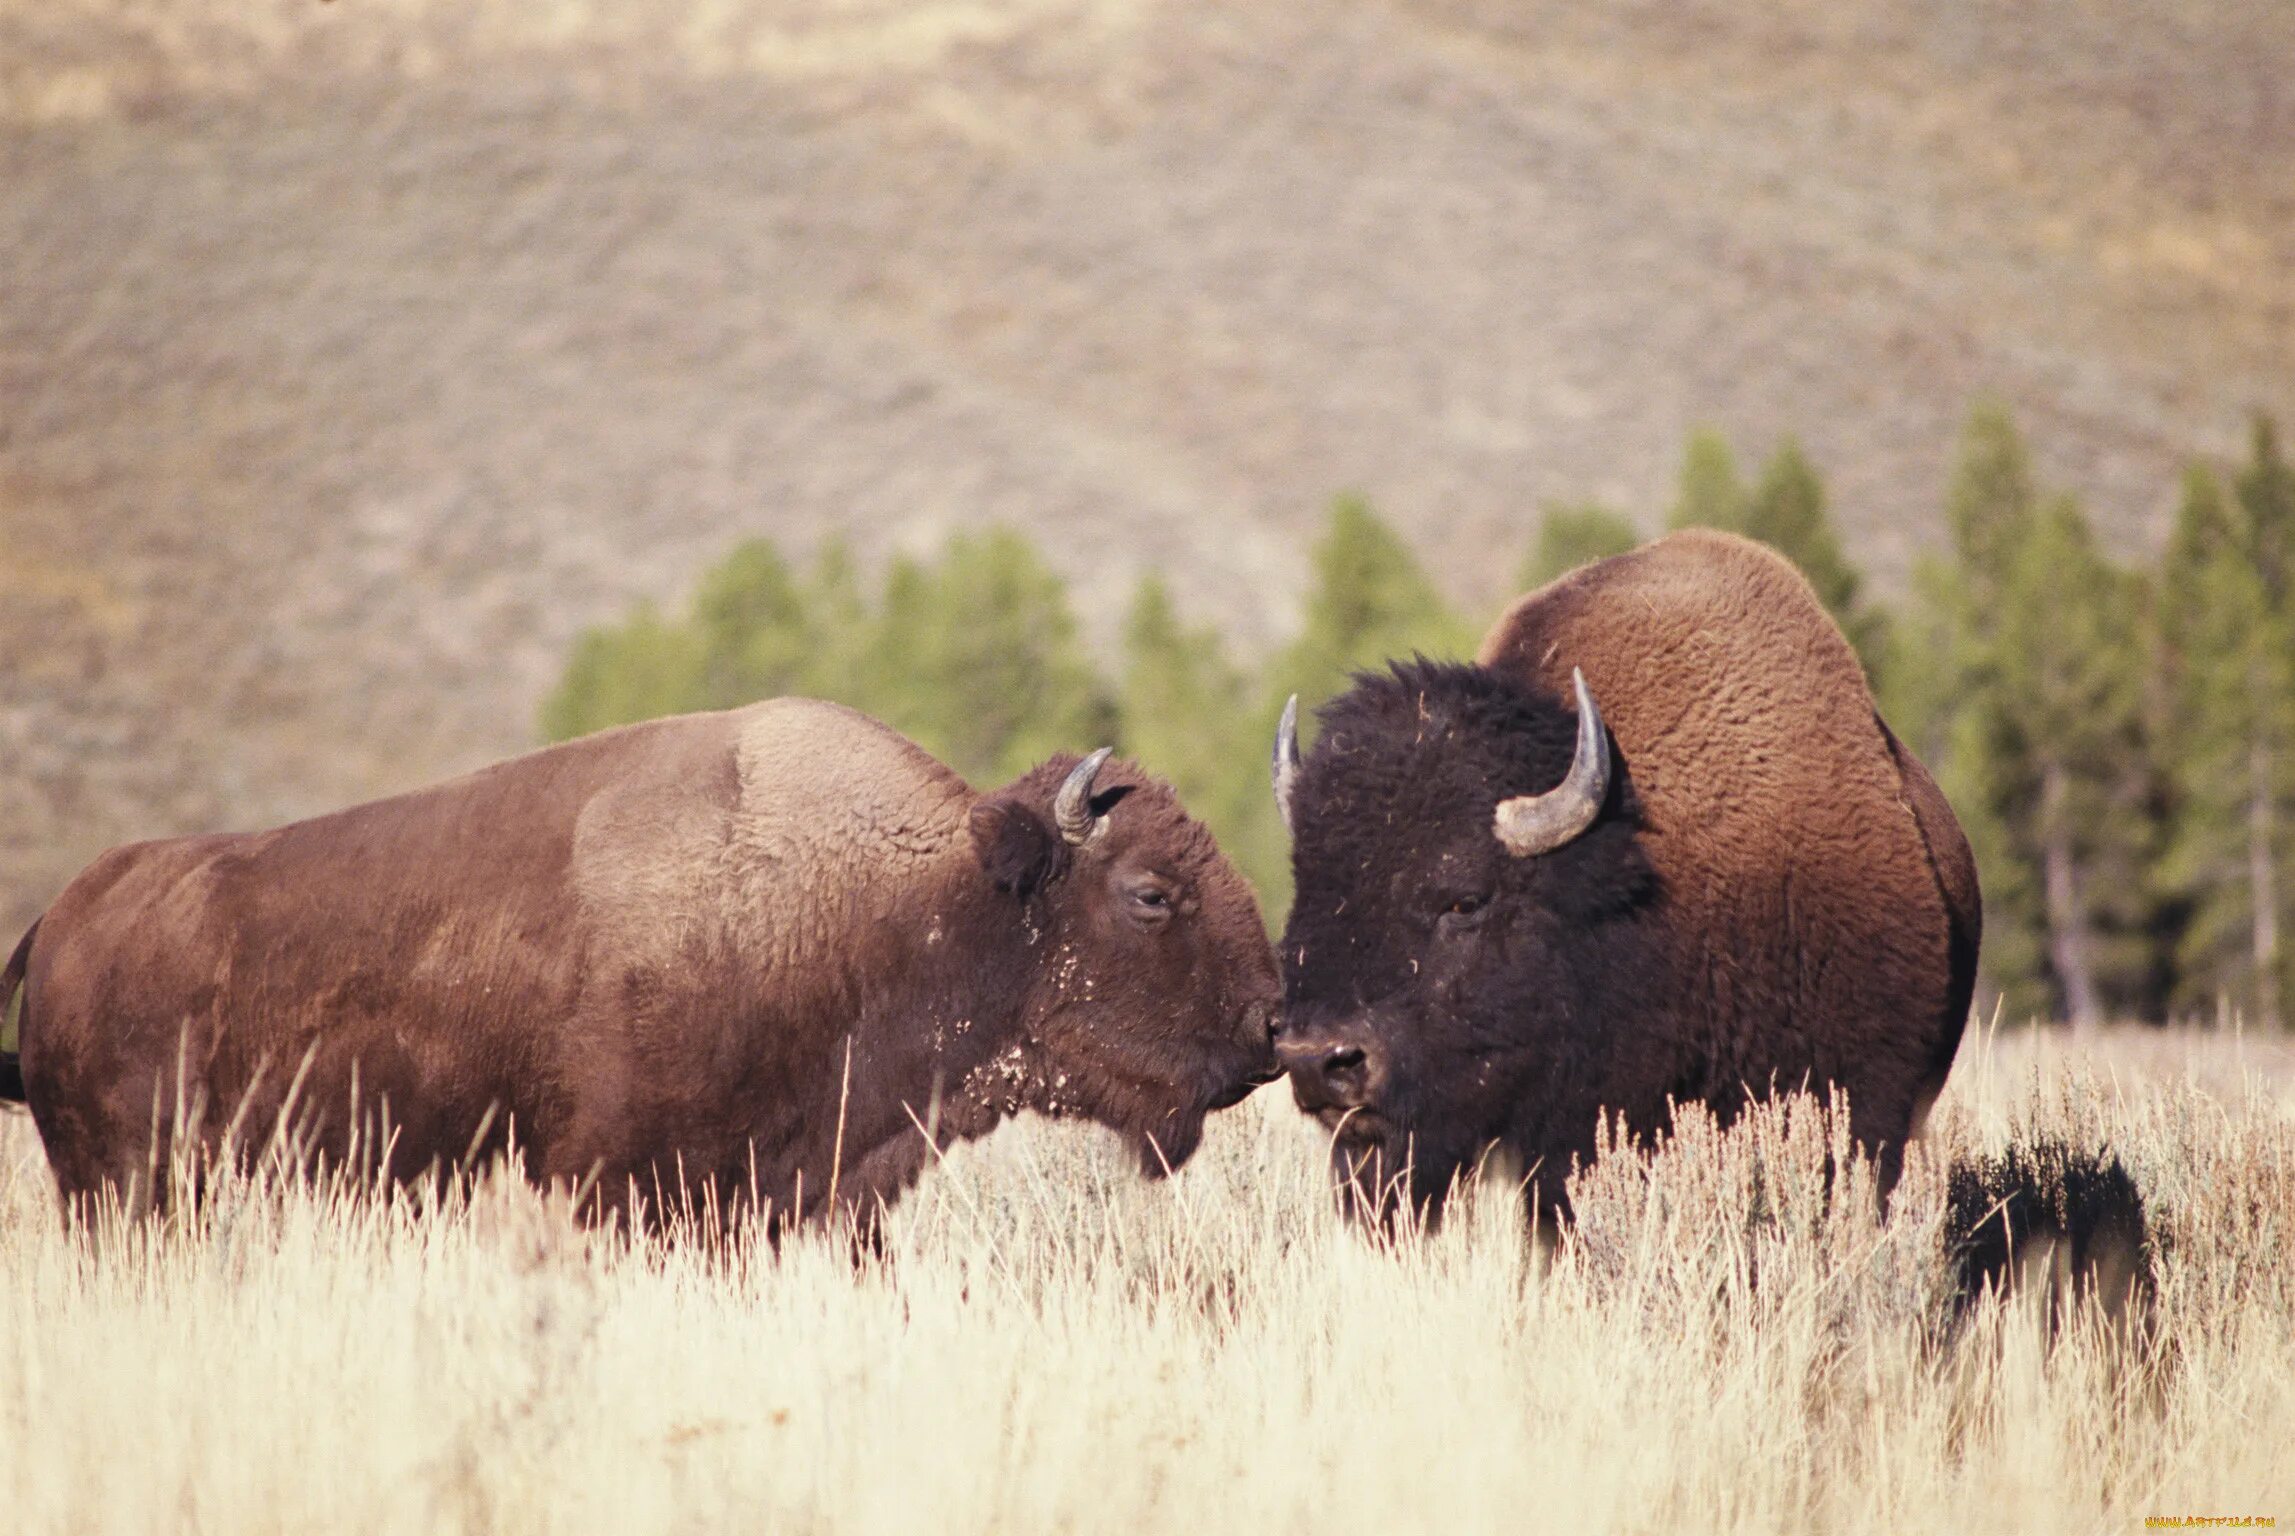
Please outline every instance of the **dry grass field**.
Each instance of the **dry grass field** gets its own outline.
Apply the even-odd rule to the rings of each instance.
[[[0,1121],[0,1476],[11,1531],[1200,1531],[2120,1531],[2169,1515],[2295,1515],[2295,1049],[2230,1035],[2125,1033],[2084,1040],[2014,1033],[1972,1040],[1891,1217],[1821,1193],[1829,1128],[1807,1103],[1755,1116],[1725,1136],[1693,1125],[1659,1155],[1613,1158],[1579,1183],[1580,1230],[1541,1256],[1503,1195],[1486,1187],[1440,1233],[1383,1249],[1340,1227],[1322,1196],[1317,1135],[1272,1093],[1223,1118],[1199,1160],[1174,1181],[1146,1186],[1091,1131],[1027,1123],[952,1156],[897,1213],[889,1253],[859,1269],[832,1239],[724,1254],[587,1235],[524,1188],[494,1183],[435,1208],[294,1186],[229,1192],[195,1224],[86,1239],[64,1235],[27,1121]],[[2047,1131],[2111,1144],[2141,1179],[2165,1240],[2148,1343],[2076,1312],[2051,1346],[2037,1305],[1988,1306],[1948,1330],[1937,1158]]]

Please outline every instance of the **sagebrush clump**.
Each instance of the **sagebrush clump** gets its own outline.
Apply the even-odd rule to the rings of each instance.
[[[2280,1427],[2295,1419],[2295,1052],[2228,1036],[2119,1031],[2095,1041],[1975,1035],[1885,1215],[1856,1171],[1838,1119],[1805,1099],[1749,1114],[1728,1131],[1693,1113],[1657,1148],[1615,1145],[1573,1184],[1576,1229],[1541,1243],[1502,1175],[1469,1190],[1439,1230],[1374,1241],[1331,1210],[1322,1136],[1273,1093],[1215,1120],[1204,1152],[1174,1180],[1143,1185],[1116,1145],[1025,1123],[950,1155],[891,1216],[882,1255],[860,1259],[836,1232],[717,1245],[586,1231],[555,1201],[500,1177],[442,1195],[228,1179],[197,1214],[158,1227],[66,1234],[26,1122],[0,1122],[0,1472],[13,1532],[801,1529],[868,1532],[1297,1530],[1311,1528],[1632,1531],[2084,1530],[2129,1528],[2158,1513],[2286,1511],[2295,1473]],[[2119,1158],[2159,1232],[2150,1327],[2136,1335],[2079,1301],[2055,1323],[2042,1303],[1986,1296],[1952,1323],[1957,1281],[1945,1238],[1951,1166],[2054,1140]]]

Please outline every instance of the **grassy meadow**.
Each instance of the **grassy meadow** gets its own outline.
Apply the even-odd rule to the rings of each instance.
[[[1150,1186],[1096,1130],[1024,1122],[950,1156],[896,1212],[887,1254],[858,1268],[833,1237],[727,1253],[597,1236],[524,1187],[496,1179],[438,1202],[252,1179],[176,1226],[67,1236],[27,1118],[0,1118],[0,1488],[10,1533],[204,1531],[1199,1531],[2119,1531],[2160,1515],[2295,1516],[2295,1053],[2280,1039],[2135,1031],[1973,1035],[1887,1221],[1863,1198],[1824,1201],[1822,1168],[1835,1128],[1806,1100],[1754,1115],[1725,1135],[1695,1122],[1660,1153],[1612,1158],[1578,1182],[1579,1229],[1541,1253],[1502,1189],[1486,1183],[1438,1233],[1382,1248],[1339,1226],[1323,1194],[1320,1136],[1273,1091],[1224,1116],[1181,1177]],[[2131,1341],[2082,1308],[2050,1339],[2038,1304],[1988,1305],[1948,1328],[1939,1159],[2040,1132],[2110,1142],[2139,1178],[2165,1239],[2151,1331]]]

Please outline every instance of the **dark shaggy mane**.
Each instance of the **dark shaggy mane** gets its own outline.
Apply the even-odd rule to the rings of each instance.
[[[1349,688],[1320,707],[1316,715],[1326,737],[1343,738],[1363,731],[1385,733],[1397,719],[1419,719],[1492,733],[1501,738],[1538,737],[1552,733],[1556,720],[1568,720],[1574,741],[1574,715],[1564,701],[1536,695],[1506,676],[1474,663],[1437,660],[1416,653],[1409,659],[1350,673]]]

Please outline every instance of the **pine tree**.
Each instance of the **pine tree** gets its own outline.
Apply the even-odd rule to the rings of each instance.
[[[741,544],[705,572],[684,619],[666,619],[649,603],[641,603],[622,624],[598,626],[582,635],[558,687],[543,704],[540,724],[545,739],[561,740],[614,725],[688,711],[725,708],[790,693],[821,692],[814,667],[822,652],[822,634],[807,597],[772,543],[756,538]]]
[[[1885,615],[1865,597],[1863,577],[1847,558],[1829,514],[1822,480],[1794,438],[1786,437],[1774,451],[1753,491],[1744,500],[1739,531],[1770,546],[1794,562],[1844,631],[1876,687],[1884,676],[1888,646]]]
[[[667,713],[732,706],[794,692],[844,702],[899,729],[970,777],[1000,783],[1058,751],[1087,751],[1116,737],[1116,701],[1083,651],[1063,585],[1019,535],[1001,530],[952,542],[934,565],[902,557],[891,563],[875,613],[863,600],[848,551],[832,541],[802,580],[767,540],[745,541],[705,573],[684,619],[668,620],[641,604],[625,622],[586,632],[542,712],[543,733],[552,740]]]
[[[1962,568],[1955,559],[1931,552],[1917,556],[1911,573],[1909,598],[1891,617],[1884,634],[1888,660],[1880,669],[1874,686],[1883,718],[1924,763],[1941,771],[1950,754],[1950,738],[1962,696],[1961,668],[1966,661],[1963,631],[1970,605],[1962,586]]]
[[[623,624],[592,627],[579,637],[564,676],[540,709],[540,727],[545,740],[561,741],[620,724],[707,707],[703,650],[693,629],[682,623],[663,620],[651,603],[640,604]]]
[[[1641,541],[1630,517],[1595,502],[1574,505],[1549,505],[1543,513],[1538,540],[1525,561],[1518,580],[1522,592],[1533,590],[1582,565],[1632,550]]]
[[[1274,670],[1276,701],[1266,719],[1271,730],[1283,695],[1296,691],[1306,709],[1341,691],[1351,673],[1417,654],[1457,659],[1470,655],[1478,637],[1474,629],[1444,600],[1406,546],[1359,495],[1335,500],[1328,526],[1313,553],[1314,586],[1310,591],[1302,634],[1278,656]]]
[[[1947,520],[1957,561],[1969,584],[1965,597],[1974,626],[1981,634],[1997,617],[2002,584],[2034,522],[2039,501],[2028,451],[2006,408],[1996,401],[1982,401],[1973,409],[1967,423],[1947,502]]]
[[[725,708],[802,691],[808,664],[817,646],[804,596],[785,560],[769,540],[758,538],[742,542],[704,575],[693,601],[689,623],[700,652],[701,696],[707,708]]]
[[[2147,607],[2141,585],[2101,556],[2077,501],[2058,495],[2043,505],[2004,573],[1997,643],[1994,754],[1988,768],[1993,814],[2010,831],[2009,848],[2037,873],[2048,968],[2065,1014],[2078,1025],[2099,1024],[2116,1003],[2138,993],[2143,966],[2141,880],[2151,849],[2141,804],[2145,764],[2142,626],[2136,620]]]
[[[1234,776],[1229,765],[1234,743],[1227,739],[1250,711],[1247,679],[1226,657],[1216,631],[1183,627],[1164,580],[1152,572],[1141,579],[1126,620],[1123,702],[1127,750],[1165,777],[1189,804],[1220,794]]]
[[[1019,533],[998,529],[952,540],[936,568],[897,563],[889,583],[863,691],[885,719],[970,778],[986,783],[1002,783],[1058,751],[1087,751],[1116,738],[1117,704],[1084,652],[1063,584]]]
[[[1256,737],[1259,726],[1252,680],[1229,660],[1215,630],[1183,626],[1162,577],[1152,574],[1141,579],[1127,618],[1122,698],[1123,748],[1129,755],[1170,782],[1190,811],[1210,826],[1221,847],[1262,893],[1280,890],[1287,878],[1287,842],[1268,789],[1265,765],[1268,743]]]
[[[2238,474],[2234,491],[2246,518],[2255,561],[2264,580],[2268,599],[2275,611],[2285,614],[2295,610],[2295,469],[2280,451],[2274,422],[2267,416],[2257,415],[2252,426],[2250,463]]]
[[[1946,498],[1951,557],[1916,568],[1914,612],[1891,664],[1891,691],[1901,703],[1904,732],[1932,769],[1963,823],[1978,865],[1987,910],[1981,965],[2011,1015],[2033,1015],[2049,1009],[2045,907],[2036,867],[2015,831],[2037,797],[2025,768],[2024,742],[2006,708],[1998,665],[2005,585],[2036,519],[2036,497],[2023,443],[2006,411],[1988,401],[1971,410]]]
[[[1260,744],[1255,759],[1265,795],[1265,762],[1285,697],[1295,692],[1300,698],[1302,747],[1312,738],[1314,707],[1344,689],[1352,673],[1378,669],[1389,661],[1419,655],[1437,659],[1463,659],[1472,655],[1479,633],[1443,599],[1407,547],[1360,496],[1343,496],[1333,502],[1329,522],[1312,555],[1313,586],[1309,592],[1302,633],[1270,661],[1264,695],[1249,738]],[[1259,886],[1272,924],[1280,925],[1291,893],[1287,852]]]
[[[2057,1010],[2085,1024],[2136,1004],[2154,984],[2148,868],[2155,840],[2145,666],[2149,589],[2103,556],[2072,497],[2040,498],[2023,442],[2007,412],[1989,402],[1972,411],[1947,501],[1952,561],[1925,563],[1916,573],[1916,603],[1892,656],[1891,704],[1958,812],[1977,858],[1986,901],[1984,973],[2013,1014]]]
[[[936,632],[937,591],[933,576],[922,561],[902,553],[888,561],[877,606],[847,638],[848,661],[843,665],[845,691],[838,700],[912,734],[919,720],[931,718],[930,696],[937,685],[938,669],[920,663],[920,637]]]
[[[841,537],[832,537],[823,543],[801,585],[801,602],[805,614],[810,652],[800,670],[800,690],[807,695],[848,704],[871,713],[863,701],[867,692],[862,673],[874,632],[851,550]]]
[[[2295,851],[2295,663],[2286,608],[2274,599],[2270,524],[2254,518],[2256,508],[2273,517],[2273,445],[2266,429],[2257,434],[2256,462],[2240,477],[2238,497],[2226,496],[2214,474],[2198,466],[2187,474],[2182,508],[2163,562],[2159,665],[2167,696],[2168,765],[2175,791],[2172,829],[2160,879],[2180,901],[2185,920],[2176,947],[2177,1005],[2190,1010],[2222,1001],[2274,1026],[2284,1019],[2287,965],[2281,940],[2289,916],[2288,860]]]
[[[2260,701],[2274,698],[2290,708],[2290,676],[2295,673],[2295,469],[2281,452],[2272,418],[2259,414],[2253,421],[2251,461],[2238,477],[2235,490],[2246,516],[2256,564],[2264,579],[2268,611],[2267,659],[2250,681]],[[2269,980],[2267,1017],[2286,1018],[2287,966],[2278,937],[2286,931],[2286,916],[2269,897],[2277,891],[2280,903],[2295,899],[2286,871],[2291,850],[2285,843],[2295,832],[2295,810],[2282,787],[2295,772],[2295,756],[2283,712],[2259,703],[2259,719],[2268,723],[2269,735],[2260,734],[2258,750],[2270,757],[2251,759],[2251,823],[2257,852],[2251,860],[2251,883],[2255,892],[2256,961],[2259,977]]]
[[[1677,498],[1667,524],[1672,530],[1703,527],[1735,532],[1742,532],[1747,496],[1733,453],[1726,439],[1714,428],[1698,428],[1688,438],[1679,479]]]

